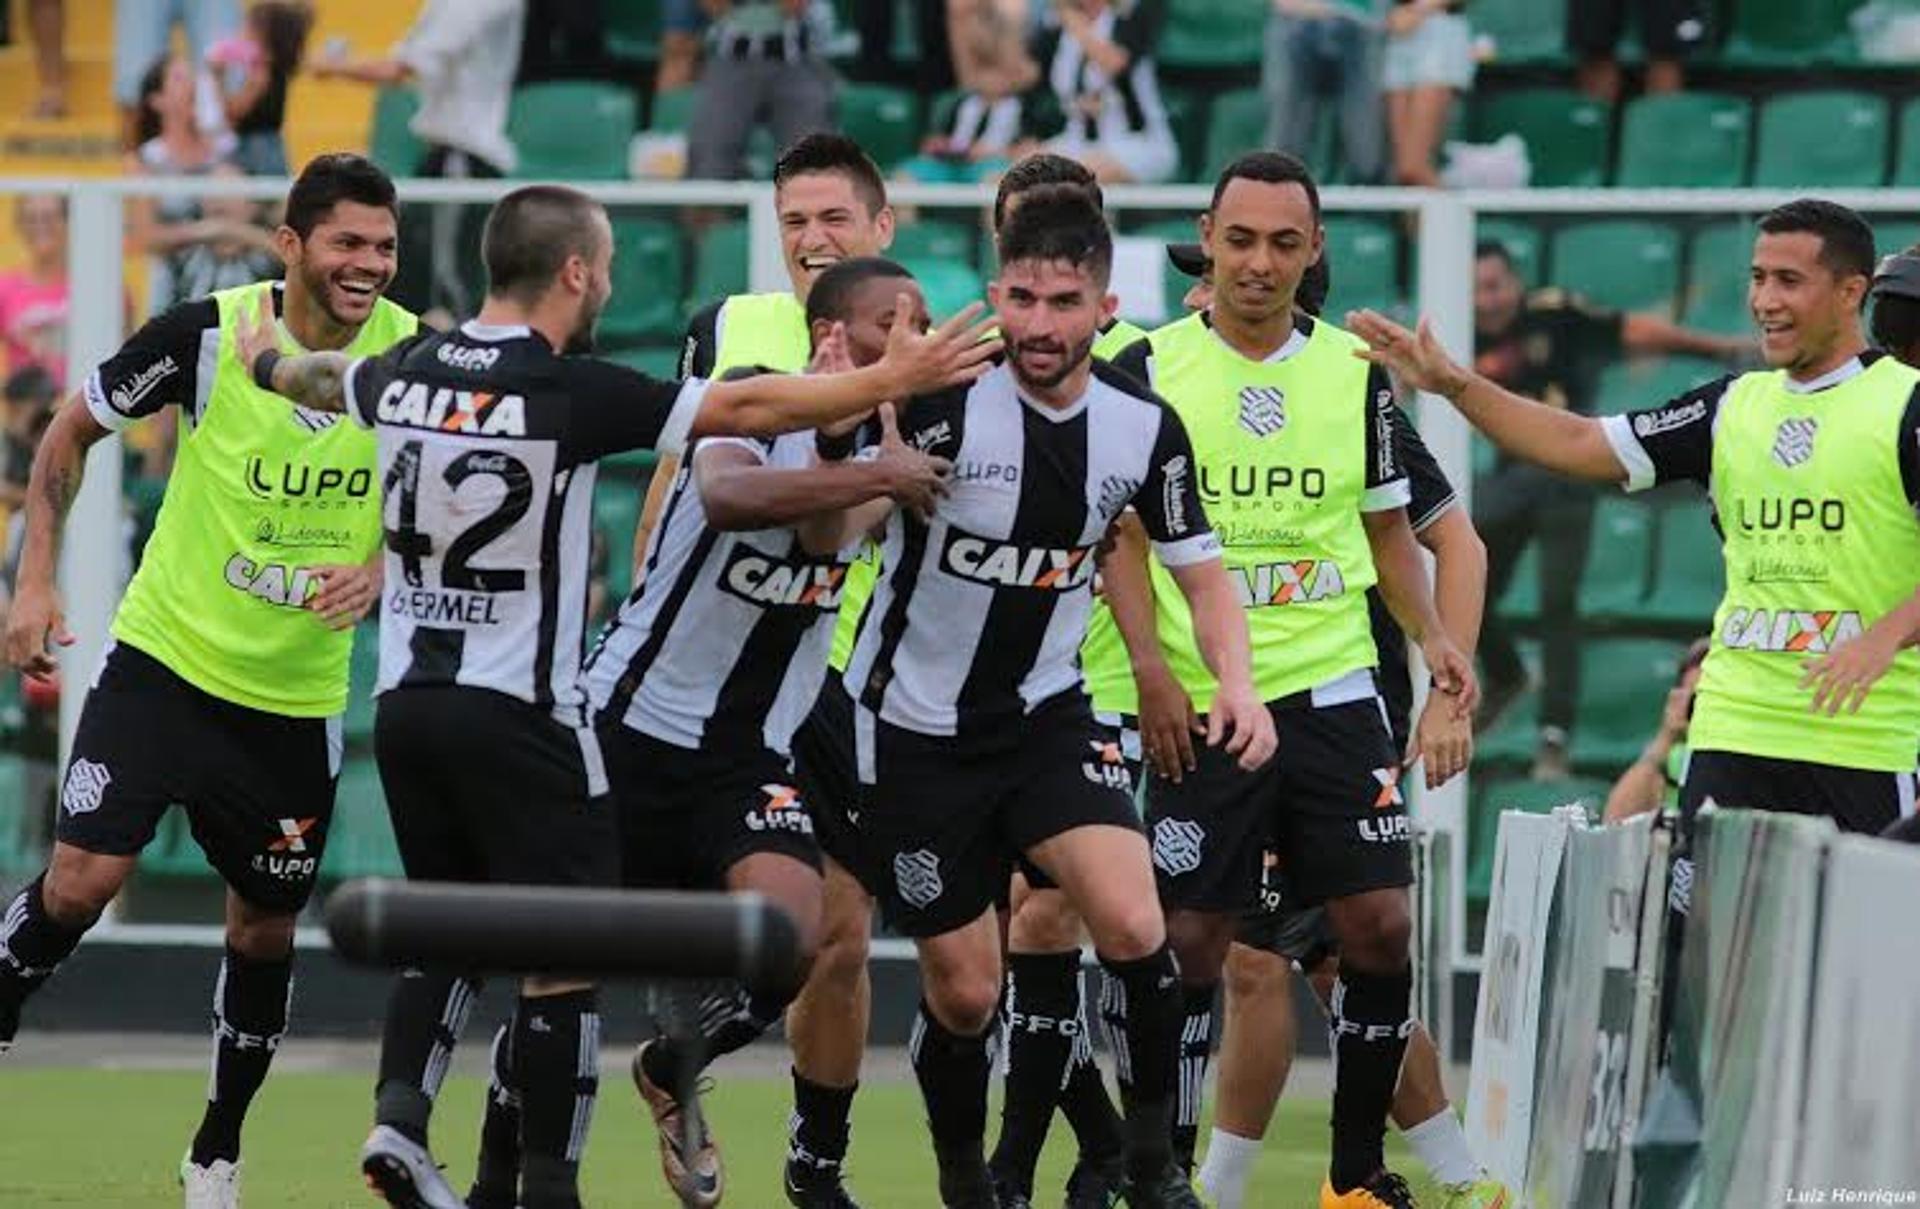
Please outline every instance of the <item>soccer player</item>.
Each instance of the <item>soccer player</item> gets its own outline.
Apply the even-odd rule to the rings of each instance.
[[[376,750],[401,855],[409,876],[436,880],[590,886],[617,880],[617,844],[601,752],[589,722],[580,673],[592,490],[600,456],[725,432],[767,435],[841,421],[934,384],[971,381],[996,346],[960,317],[925,337],[896,326],[882,360],[862,370],[803,379],[774,374],[733,382],[663,382],[584,356],[610,291],[611,227],[601,205],[567,187],[529,186],[505,195],[490,213],[483,243],[490,293],[479,315],[456,331],[407,342],[377,360],[322,354],[282,357],[255,331],[240,338],[256,379],[305,407],[348,412],[357,424],[377,429],[388,520]],[[592,983],[538,975],[523,980],[509,1048],[510,1079],[521,1105],[521,1205],[576,1206],[577,1167],[597,1089],[598,1013]],[[361,1155],[368,1181],[395,1205],[459,1206],[426,1147],[428,1116],[479,979],[449,970],[409,970],[396,979],[383,1041],[375,1126]]]
[[[396,271],[396,193],[386,174],[359,155],[323,155],[309,163],[291,189],[273,242],[287,269],[285,287],[263,282],[181,304],[151,319],[89,377],[73,403],[57,412],[37,451],[27,497],[25,542],[7,633],[8,660],[30,678],[51,678],[57,666],[47,644],[71,644],[54,579],[61,522],[80,485],[87,450],[104,437],[173,404],[186,413],[160,519],[113,621],[113,640],[89,687],[64,783],[51,863],[10,902],[0,925],[0,1051],[12,1043],[23,1001],[52,974],[123,886],[169,805],[180,802],[209,861],[226,883],[226,948],[213,1002],[215,1046],[206,1112],[180,1169],[189,1207],[239,1204],[241,1124],[288,1022],[294,919],[309,897],[325,847],[340,760],[353,624],[378,596],[379,492],[372,439],[326,414],[292,412],[253,385],[235,351],[235,315],[262,304],[275,315],[274,338],[295,347],[375,354],[415,331],[414,317],[381,297]]]
[[[1214,1125],[1198,1180],[1216,1209],[1242,1209],[1246,1186],[1291,1064],[1295,1035],[1292,977],[1297,966],[1325,1007],[1337,972],[1337,943],[1322,907],[1289,907],[1273,852],[1264,857],[1260,906],[1242,917],[1224,967],[1224,1011]],[[1409,517],[1418,541],[1434,555],[1435,611],[1464,654],[1472,655],[1486,594],[1487,555],[1472,522],[1411,421],[1396,416],[1397,455],[1410,483]],[[1486,1176],[1470,1149],[1446,1095],[1437,1049],[1424,1027],[1416,1024],[1389,1114],[1442,1187],[1447,1209],[1493,1209],[1507,1190]],[[1472,748],[1471,728],[1442,693],[1429,695],[1417,732],[1412,723],[1413,688],[1404,637],[1375,590],[1368,591],[1368,609],[1379,662],[1378,677],[1395,749],[1424,765],[1428,788],[1435,788],[1468,766]],[[1211,305],[1210,272],[1203,244],[1169,246],[1169,260],[1196,279],[1196,310]],[[1318,319],[1332,282],[1325,252],[1302,277],[1294,305]],[[1189,1106],[1197,1129],[1198,1096]]]
[[[900,443],[889,412],[877,457],[852,460],[853,438],[798,431],[770,440],[720,437],[701,441],[673,488],[648,554],[648,575],[589,659],[588,689],[619,810],[625,883],[643,887],[757,891],[789,912],[799,930],[803,961],[811,961],[822,913],[821,859],[806,798],[791,770],[791,738],[822,689],[837,606],[852,556],[895,501],[924,513],[944,486],[949,464]],[[669,1037],[645,1043],[633,1061],[634,1079],[655,1115],[667,1181],[686,1206],[718,1204],[724,1188],[717,1148],[704,1132],[697,1103],[679,1098],[707,1063],[751,1042],[779,1020],[800,983],[796,981],[710,997],[696,1044]],[[858,258],[828,267],[809,292],[807,315],[818,366],[830,365],[841,348],[854,367],[877,363],[896,322],[923,332],[929,324],[920,290],[904,267],[879,258]],[[686,1154],[685,1131],[692,1124],[698,1140]]]
[[[1176,976],[1121,753],[1087,708],[1077,661],[1090,605],[1094,550],[1118,515],[1131,504],[1180,590],[1190,596],[1198,645],[1224,685],[1209,738],[1251,769],[1271,756],[1272,731],[1247,678],[1245,630],[1198,498],[1191,451],[1176,415],[1135,382],[1089,357],[1098,328],[1117,303],[1106,290],[1113,246],[1104,219],[1083,190],[1062,186],[1031,192],[999,232],[1000,272],[989,289],[1006,339],[1007,361],[970,387],[916,399],[904,410],[903,437],[955,463],[952,490],[929,520],[896,512],[888,524],[879,583],[844,680],[853,699],[863,841],[885,861],[884,913],[919,948],[924,996],[910,1051],[928,1109],[944,1204],[961,1209],[997,1205],[984,1157],[989,1032],[1001,994],[1001,950],[995,907],[1017,853],[1047,873],[1073,901],[1126,1001],[1121,1067],[1128,1089],[1128,1198],[1137,1209],[1197,1204],[1171,1155],[1169,1131],[1180,1008]]]
[[[1411,1024],[1407,893],[1411,877],[1408,819],[1398,785],[1401,767],[1379,698],[1365,590],[1376,582],[1393,614],[1422,648],[1444,700],[1462,720],[1473,695],[1471,668],[1438,619],[1406,510],[1410,490],[1396,457],[1398,419],[1390,383],[1355,359],[1358,341],[1295,307],[1298,282],[1323,249],[1317,190],[1306,168],[1290,155],[1257,151],[1222,172],[1200,230],[1214,270],[1211,308],[1168,326],[1121,355],[1119,365],[1148,379],[1197,433],[1195,474],[1215,521],[1255,643],[1257,688],[1280,736],[1280,756],[1269,769],[1249,777],[1211,752],[1177,750],[1197,711],[1207,716],[1215,687],[1192,650],[1189,621],[1155,565],[1152,595],[1159,649],[1129,641],[1141,702],[1143,740],[1156,765],[1174,770],[1149,781],[1147,820],[1186,992],[1182,1092],[1198,1103],[1213,1000],[1237,916],[1257,900],[1264,851],[1272,846],[1301,906],[1324,904],[1344,960],[1333,1002],[1336,1061],[1333,1162],[1320,1199],[1329,1208],[1409,1205],[1405,1183],[1384,1168],[1380,1138]],[[1117,616],[1128,577],[1108,575]]]
[[[1637,489],[1686,479],[1705,485],[1714,506],[1726,561],[1726,593],[1718,609],[1688,731],[1693,750],[1680,795],[1683,845],[1701,804],[1825,815],[1844,830],[1876,832],[1913,809],[1915,736],[1920,730],[1920,653],[1900,649],[1882,682],[1838,680],[1850,643],[1913,596],[1920,573],[1920,372],[1868,347],[1860,318],[1875,266],[1872,232],[1859,214],[1829,201],[1801,198],[1762,216],[1752,254],[1749,300],[1767,370],[1725,376],[1651,409],[1603,419],[1573,415],[1523,400],[1454,362],[1425,326],[1414,332],[1367,311],[1352,317],[1372,359],[1446,399],[1509,454],[1570,476]],[[1676,905],[1683,906],[1692,868],[1675,861]]]

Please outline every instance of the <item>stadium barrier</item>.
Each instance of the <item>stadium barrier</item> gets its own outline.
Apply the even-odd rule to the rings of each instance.
[[[1920,909],[1920,854],[1882,841],[1840,836],[1825,818],[1710,810],[1702,813],[1666,1065],[1643,1108],[1642,1097],[1656,1052],[1662,975],[1667,961],[1667,833],[1643,818],[1622,826],[1589,827],[1578,811],[1564,808],[1547,817],[1508,812],[1501,819],[1467,1111],[1467,1129],[1481,1159],[1536,1209],[1656,1209],[1797,1203],[1920,1204],[1920,1161],[1911,1126],[1920,1105],[1910,1076],[1920,1052],[1911,1005],[1920,990],[1920,937],[1885,926]]]

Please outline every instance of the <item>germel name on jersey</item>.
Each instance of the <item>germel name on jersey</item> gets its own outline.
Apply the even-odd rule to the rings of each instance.
[[[382,423],[448,432],[491,436],[521,437],[526,435],[526,401],[522,395],[471,391],[430,385],[396,378],[384,388],[376,408],[377,419]]]
[[[800,608],[830,612],[838,609],[847,567],[831,561],[789,561],[771,557],[741,542],[734,547],[722,571],[720,582],[721,589],[758,608]]]
[[[949,528],[941,554],[942,569],[960,578],[994,587],[1023,588],[1068,592],[1091,582],[1096,565],[1092,546],[1058,548],[1021,546],[969,534],[957,528]]]
[[[388,609],[393,613],[409,617],[419,623],[427,625],[490,626],[502,624],[497,612],[498,593],[425,588],[396,589],[389,595]]]

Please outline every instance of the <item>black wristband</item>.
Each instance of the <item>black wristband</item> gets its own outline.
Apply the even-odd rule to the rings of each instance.
[[[815,438],[816,452],[822,460],[833,461],[844,460],[856,451],[857,441],[857,431],[836,435],[832,435],[816,429]]]
[[[250,368],[251,375],[255,384],[263,390],[270,392],[274,391],[272,380],[273,371],[279,362],[283,359],[283,355],[278,349],[270,348],[257,355]]]

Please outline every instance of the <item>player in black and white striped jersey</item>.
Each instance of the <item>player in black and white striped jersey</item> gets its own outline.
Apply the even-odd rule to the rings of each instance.
[[[670,490],[645,555],[647,572],[588,662],[587,680],[620,816],[624,884],[640,888],[756,890],[785,909],[799,928],[803,961],[810,961],[822,926],[821,854],[808,801],[792,770],[792,737],[821,692],[842,585],[862,539],[896,504],[925,513],[943,489],[951,464],[900,443],[889,407],[882,406],[883,441],[870,457],[852,458],[852,433],[789,433],[774,439],[710,438],[698,442]],[[671,1036],[644,1043],[634,1060],[634,1079],[655,1114],[667,1180],[686,1206],[716,1204],[724,1189],[719,1157],[694,1104],[682,1102],[705,1064],[754,1040],[779,1020],[806,975],[803,967],[791,982],[749,988],[701,1015],[697,1043]],[[809,293],[806,310],[816,368],[871,364],[883,355],[891,326],[928,327],[925,302],[907,270],[882,258],[844,260],[822,274]]]
[[[375,744],[402,859],[410,876],[441,880],[569,885],[610,884],[617,876],[615,839],[598,748],[587,722],[580,670],[593,464],[603,455],[721,433],[772,434],[855,418],[883,400],[975,376],[992,347],[963,317],[926,336],[896,329],[880,362],[865,369],[804,379],[771,374],[745,381],[665,383],[583,356],[610,291],[612,235],[605,209],[574,189],[533,185],[508,194],[492,210],[483,242],[490,294],[477,319],[458,331],[410,339],[380,358],[354,361],[338,354],[281,355],[265,316],[243,322],[239,345],[258,382],[304,406],[348,413],[378,433],[387,522],[382,678]],[[596,1087],[597,1006],[591,983],[532,977],[524,981],[510,1048],[526,1153],[517,1203],[566,1209],[577,1204],[577,1164]],[[414,970],[397,981],[384,1039],[376,1127],[362,1155],[369,1181],[396,1205],[460,1206],[425,1147],[436,1075],[464,1020],[462,975]],[[514,1204],[512,1188],[486,1187],[469,1203]]]

